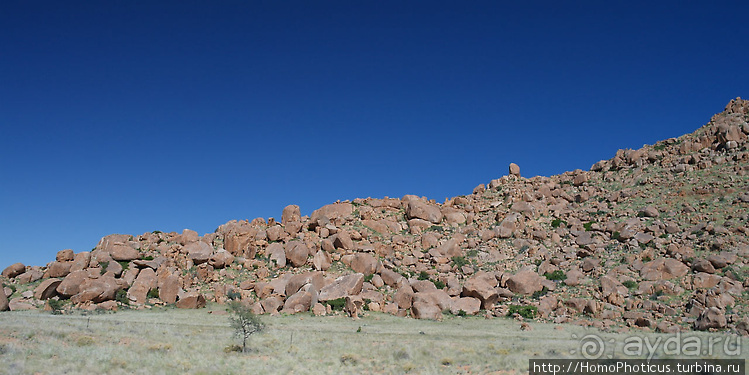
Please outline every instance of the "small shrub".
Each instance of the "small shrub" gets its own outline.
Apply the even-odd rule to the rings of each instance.
[[[621,283],[626,287],[631,290],[636,289],[638,285],[638,283],[633,280],[627,280]]]
[[[227,353],[238,352],[242,352],[243,350],[242,346],[234,344],[227,346],[224,348],[224,352]]]
[[[64,303],[62,300],[54,299],[50,299],[46,301],[48,305],[51,309],[51,313],[54,315],[58,315],[62,314],[62,310],[64,307]]]
[[[435,280],[433,283],[437,289],[444,289],[446,286],[444,282],[440,280]]]
[[[141,260],[144,260],[149,261],[154,259],[154,257],[149,255],[150,256],[145,256],[141,257]]]
[[[365,275],[364,280],[366,282],[372,283],[371,282],[374,276],[374,274],[368,274],[370,275]]]
[[[125,261],[118,261],[118,262],[122,268],[123,272],[124,271],[129,269],[129,262]]]
[[[162,232],[158,230],[154,230],[156,231],[152,231],[152,234],[161,234]]]
[[[340,357],[340,361],[342,364],[346,364],[357,365],[359,361],[358,357],[354,354],[345,354]]]
[[[99,262],[100,270],[100,274],[103,275],[105,274],[109,264],[108,260],[107,262]]]
[[[430,232],[431,231],[443,232],[444,231],[443,227],[436,225],[434,225],[429,228]]]
[[[400,350],[396,350],[393,354],[393,356],[395,360],[405,360],[410,359],[410,355],[408,353],[405,349],[398,349]]]
[[[90,346],[94,344],[94,340],[92,337],[84,336],[77,339],[76,344],[78,346]]]
[[[549,280],[555,281],[559,281],[566,280],[567,277],[565,273],[561,270],[556,270],[550,273],[548,272],[543,275]]]
[[[620,238],[620,232],[616,231],[614,231],[611,236],[612,239],[615,240],[619,240]]]
[[[247,347],[246,343],[248,338],[253,334],[262,331],[265,327],[265,326],[258,316],[253,313],[248,306],[242,304],[239,302],[233,301],[229,303],[230,321],[231,327],[235,329],[235,335],[242,338],[242,351],[243,353],[247,351]]]
[[[453,264],[458,268],[460,268],[465,265],[467,265],[470,263],[462,256],[455,256],[451,258]]]
[[[227,298],[229,298],[231,300],[241,300],[242,296],[240,292],[236,290],[229,290],[231,291],[227,292]]]
[[[118,289],[115,295],[115,301],[116,301],[124,305],[129,305],[130,302],[128,297],[127,296],[127,290],[125,289]]]
[[[159,293],[157,289],[155,287],[154,289],[150,289],[147,295],[148,298],[159,298]]]
[[[418,277],[418,280],[429,280],[429,274],[425,271],[421,271]]]
[[[595,223],[592,221],[586,222],[583,226],[586,232],[587,231],[591,231],[592,229],[592,225]]]
[[[552,228],[559,228],[563,223],[565,227],[567,226],[567,222],[561,219],[557,218],[557,219],[552,220],[551,224]]]
[[[517,314],[524,318],[529,319],[533,319],[537,314],[537,307],[533,306],[514,305],[510,305],[509,310],[507,316],[512,316],[515,314]]]
[[[466,252],[466,256],[471,257],[476,257],[478,254],[478,250],[476,249],[471,249]]]
[[[345,297],[341,297],[341,298],[330,300],[323,303],[330,306],[332,310],[337,311],[343,311],[345,304]]]
[[[545,285],[542,289],[542,290],[534,292],[531,297],[533,299],[539,299],[543,296],[547,294],[549,291],[549,290]]]
[[[439,362],[444,366],[448,366],[452,364],[453,360],[450,358],[444,358]]]
[[[457,316],[462,317],[468,316],[467,315],[466,311],[465,311],[461,309],[461,310],[458,311]]]

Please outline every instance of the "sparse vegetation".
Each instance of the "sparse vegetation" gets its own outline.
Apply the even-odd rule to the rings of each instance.
[[[325,301],[324,304],[330,306],[333,311],[343,311],[343,310],[345,306],[345,297],[341,297],[341,298]]]
[[[533,319],[537,315],[538,311],[537,307],[528,305],[510,305],[507,316],[513,316],[517,314],[526,319]]]
[[[242,353],[247,352],[247,341],[251,335],[260,332],[266,327],[259,317],[252,312],[249,307],[240,303],[241,302],[231,301],[228,305],[230,316],[230,322],[231,326],[235,331],[235,336],[242,338]]]
[[[566,280],[567,277],[563,270],[556,270],[554,271],[545,273],[544,276],[549,280],[555,281],[559,281]]]

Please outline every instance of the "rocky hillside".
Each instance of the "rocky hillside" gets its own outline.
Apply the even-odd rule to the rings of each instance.
[[[478,186],[471,193],[439,203],[417,196],[337,202],[320,208],[307,217],[294,205],[284,208],[280,220],[257,218],[250,221],[230,221],[204,237],[193,231],[105,236],[91,252],[60,251],[55,260],[41,268],[14,264],[1,272],[0,309],[102,309],[145,308],[166,303],[182,308],[200,308],[208,301],[242,300],[258,313],[286,315],[310,310],[315,314],[347,313],[353,315],[376,311],[423,319],[441,319],[443,314],[476,315],[584,324],[611,329],[634,327],[669,332],[684,330],[724,330],[749,334],[749,153],[747,149],[749,102],[737,98],[696,132],[633,150],[619,150],[613,158],[596,163],[589,171],[578,170],[551,177],[522,178],[518,165],[511,164],[508,175]]]

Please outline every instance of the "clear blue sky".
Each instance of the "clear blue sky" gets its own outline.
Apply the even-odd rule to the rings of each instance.
[[[88,251],[106,234],[193,229],[204,235],[230,219],[280,218],[282,207],[298,203],[304,215],[334,200],[416,194],[442,201],[447,197],[470,193],[475,186],[506,174],[509,162],[518,163],[524,176],[557,174],[612,157],[619,148],[635,148],[696,130],[735,96],[749,96],[748,2],[469,1],[346,1],[3,1],[0,10],[0,268],[19,261],[29,265],[45,265],[60,250]]]

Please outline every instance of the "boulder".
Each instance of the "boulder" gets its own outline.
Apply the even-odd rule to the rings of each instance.
[[[300,207],[297,205],[288,205],[283,209],[282,214],[281,220],[284,225],[291,222],[300,222],[301,218]]]
[[[481,302],[483,309],[491,309],[499,298],[496,288],[498,283],[494,274],[488,273],[484,271],[479,271],[467,280],[466,281],[463,286],[462,296],[478,298]]]
[[[384,283],[389,286],[395,288],[401,283],[401,281],[405,279],[402,275],[396,272],[386,268],[382,267],[379,273]]]
[[[520,170],[519,166],[515,163],[510,163],[508,170],[509,175],[520,177]]]
[[[332,260],[330,255],[326,252],[322,250],[318,250],[316,254],[314,255],[313,260],[313,264],[314,268],[321,271],[325,271],[329,269],[332,264]]]
[[[220,249],[214,253],[209,260],[209,264],[215,269],[219,269],[230,266],[234,262],[235,256],[231,253],[223,249]]]
[[[292,266],[296,267],[300,267],[307,263],[308,257],[310,253],[310,249],[301,241],[292,241],[287,243],[285,247],[285,253],[287,260]]]
[[[214,249],[208,244],[204,242],[200,241],[190,243],[185,246],[184,250],[187,254],[188,258],[192,260],[195,265],[207,262],[211,257],[214,251]]]
[[[347,296],[345,299],[344,311],[350,316],[348,317],[358,318],[358,314],[362,309],[364,302],[361,296]]]
[[[318,299],[317,291],[315,289],[311,284],[308,284],[297,292],[287,298],[283,307],[282,312],[291,314],[301,312],[309,311],[313,305],[317,303]]]
[[[132,247],[128,245],[122,244],[113,244],[109,250],[109,253],[112,259],[116,261],[129,261],[140,258],[140,254],[137,250]]]
[[[26,268],[24,264],[20,263],[16,263],[7,267],[3,270],[2,275],[3,276],[10,279],[10,278],[14,278],[19,275],[23,273],[24,273]]]
[[[63,262],[59,261],[55,261],[50,263],[47,269],[47,276],[53,278],[63,277],[67,276],[70,272],[72,266],[72,262],[64,261]]]
[[[521,271],[507,279],[507,287],[511,292],[527,295],[531,295],[534,293],[543,289],[544,278],[543,278],[533,271],[525,270],[526,271]]]
[[[341,203],[335,203],[324,206],[312,212],[310,216],[310,225],[313,229],[317,226],[324,226],[329,223],[341,222],[350,217],[354,211],[352,203],[347,202],[343,202]]]
[[[19,275],[15,278],[17,282],[22,284],[35,282],[43,278],[45,273],[41,271],[40,267],[30,267],[27,271]]]
[[[67,249],[59,251],[56,255],[56,261],[61,262],[71,261],[74,260],[75,255],[72,249]]]
[[[87,270],[82,270],[78,271],[74,271],[67,275],[57,287],[57,293],[66,298],[71,297],[79,293],[81,284],[83,284],[84,280],[88,279],[89,273]]]
[[[179,298],[179,299],[176,303],[176,308],[189,309],[195,309],[202,308],[206,306],[206,300],[203,294],[197,292],[193,292],[185,295]]]
[[[707,260],[703,258],[698,258],[700,259],[695,259],[692,263],[692,269],[695,271],[703,273],[714,274],[716,271],[712,263]]]
[[[178,273],[173,273],[163,278],[158,286],[159,298],[166,303],[170,304],[177,302],[177,297],[181,289],[181,279]]]
[[[9,302],[8,298],[5,293],[4,288],[3,288],[0,283],[0,311],[6,311],[10,310],[9,306]]]
[[[128,291],[127,296],[130,301],[136,304],[143,304],[146,302],[149,291],[157,288],[157,277],[155,271],[149,268],[146,268],[140,271],[135,281]]]
[[[703,331],[711,328],[720,329],[727,327],[727,320],[725,315],[723,311],[716,307],[711,307],[703,311],[694,323],[694,329]]]
[[[70,271],[72,272],[86,269],[89,266],[91,258],[91,252],[82,252],[75,255]]]
[[[417,197],[409,200],[406,206],[406,215],[408,219],[412,219],[417,218],[436,224],[440,223],[443,219],[443,215],[439,207],[425,202]]]
[[[481,302],[478,298],[470,297],[461,297],[453,300],[450,310],[453,315],[459,315],[460,311],[464,312],[468,315],[476,315],[480,310],[481,306]]]
[[[659,216],[659,212],[655,207],[651,206],[648,206],[644,208],[638,213],[642,216],[646,217],[655,218]]]
[[[243,256],[250,259],[253,259],[255,255],[255,247],[251,245],[254,239],[253,233],[249,232],[244,232],[240,233],[231,233],[226,235],[224,241],[224,249],[235,256]]]
[[[414,292],[411,286],[406,283],[399,288],[393,296],[393,301],[399,308],[404,310],[410,308],[411,308],[413,302]]]
[[[412,313],[415,318],[420,319],[426,319],[437,320],[441,319],[442,315],[442,310],[435,304],[430,302],[424,301],[418,301],[413,304],[412,308]]]
[[[673,279],[682,277],[688,273],[689,268],[681,262],[675,259],[669,258],[660,258],[655,260],[645,263],[640,271],[640,274],[643,279],[652,281]]]
[[[286,266],[286,255],[283,244],[277,243],[271,243],[266,250],[266,254],[267,253],[271,262],[274,263],[277,268],[282,268]]]
[[[351,250],[355,249],[355,245],[348,231],[342,230],[337,233],[333,242],[335,248],[346,250]]]
[[[323,272],[316,271],[318,272],[309,272],[293,275],[287,279],[284,288],[284,295],[290,296],[301,290],[306,285],[310,285],[317,293],[321,290],[325,283],[325,278]]]
[[[176,241],[183,245],[184,246],[188,244],[196,242],[200,239],[199,235],[196,231],[188,229],[184,229],[181,235],[177,236]]]
[[[452,303],[452,299],[444,290],[440,290],[435,288],[427,291],[419,292],[415,293],[413,297],[413,304],[416,304],[418,302],[426,302],[437,305],[441,311],[450,310]]]
[[[345,297],[351,295],[356,295],[361,292],[364,280],[364,275],[360,273],[356,273],[338,278],[332,283],[322,288],[319,294],[319,301],[327,301]]]
[[[273,314],[278,312],[284,305],[283,301],[280,297],[276,295],[272,295],[260,301],[262,307],[264,312]]]
[[[43,281],[40,285],[35,288],[34,293],[34,298],[40,300],[45,300],[53,297],[57,295],[57,291],[56,290],[62,281],[62,280],[50,278]]]
[[[371,254],[367,253],[358,253],[353,256],[351,261],[350,266],[355,272],[362,273],[365,275],[371,275],[375,273],[381,266],[380,262]]]
[[[104,275],[94,279],[90,278],[85,279],[80,286],[78,293],[70,298],[72,302],[77,304],[81,303],[90,302],[98,303],[114,299],[117,291],[122,288],[114,277],[108,275]]]

